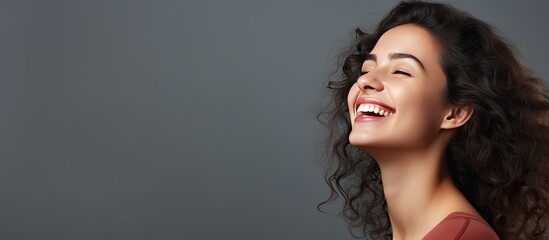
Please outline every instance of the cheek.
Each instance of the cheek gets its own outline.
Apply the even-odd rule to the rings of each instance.
[[[397,86],[392,88],[392,92],[393,100],[398,104],[396,109],[401,109],[406,111],[406,113],[426,115],[426,117],[437,115],[442,111],[445,105],[443,100],[442,93],[443,89],[439,86],[419,85],[420,84],[414,85],[410,84],[410,85]]]
[[[402,131],[404,136],[408,136],[415,139],[412,141],[419,141],[431,138],[436,135],[439,131],[442,119],[444,116],[444,105],[440,94],[437,89],[429,89],[429,91],[424,91],[427,89],[409,88],[405,90],[406,94],[397,94],[401,112],[399,120],[395,127],[397,127]]]
[[[354,122],[354,117],[355,119],[354,112],[354,104],[360,92],[360,91],[356,82],[351,88],[347,97],[347,102],[351,119],[351,122]]]

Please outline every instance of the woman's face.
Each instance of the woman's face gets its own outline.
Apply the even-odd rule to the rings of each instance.
[[[348,105],[351,119],[352,129],[349,139],[352,144],[365,150],[372,149],[404,149],[424,147],[429,145],[438,135],[442,121],[449,108],[444,102],[442,96],[446,81],[444,73],[439,62],[440,47],[436,38],[423,28],[412,24],[396,26],[383,34],[362,66],[363,74],[352,87],[348,96]]]

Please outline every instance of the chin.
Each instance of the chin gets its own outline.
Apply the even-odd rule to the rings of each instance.
[[[400,139],[384,138],[370,134],[359,133],[355,133],[351,132],[348,139],[349,139],[350,144],[368,153],[370,153],[369,151],[383,150],[384,151],[390,149],[397,149],[402,147],[402,142],[397,141]]]
[[[351,132],[351,133],[349,136],[349,140],[350,144],[356,147],[358,147],[362,149],[365,147],[376,145],[376,142],[374,138],[373,140],[371,134],[365,135],[367,134],[355,133]]]

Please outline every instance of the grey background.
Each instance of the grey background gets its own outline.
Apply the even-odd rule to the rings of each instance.
[[[328,215],[316,211],[316,204],[327,197],[328,189],[323,180],[323,167],[317,164],[321,128],[314,118],[326,96],[323,90],[329,74],[335,70],[335,56],[349,43],[354,27],[372,27],[396,1],[247,1],[243,0],[223,1],[0,1],[0,239],[351,239],[343,219],[336,215],[336,205],[327,208]],[[549,54],[547,3],[538,1],[472,1],[449,1],[495,25],[515,44],[524,57],[527,65],[546,80],[549,75],[546,58]]]

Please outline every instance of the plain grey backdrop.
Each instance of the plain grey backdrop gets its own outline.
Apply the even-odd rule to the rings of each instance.
[[[328,206],[329,214],[319,213],[315,206],[329,194],[323,179],[323,167],[317,164],[323,128],[314,119],[326,97],[323,93],[329,74],[335,70],[337,54],[348,45],[355,27],[371,28],[397,1],[366,0],[266,1],[243,0],[221,1],[130,1],[16,0],[0,2],[0,239],[351,239],[345,221],[337,215],[337,205]],[[547,61],[549,55],[548,4],[543,1],[448,1],[499,28],[523,55],[525,64],[546,80],[549,76]]]

